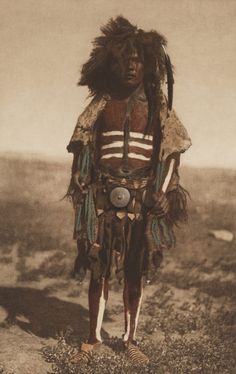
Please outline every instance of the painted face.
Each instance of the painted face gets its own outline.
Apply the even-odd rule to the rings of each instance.
[[[128,57],[126,61],[124,75],[122,81],[123,85],[129,87],[134,87],[138,85],[138,84],[142,82],[144,74],[144,67],[142,62],[137,53],[138,52],[135,52],[128,56]]]

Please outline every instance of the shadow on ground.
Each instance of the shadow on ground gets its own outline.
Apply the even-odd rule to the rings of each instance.
[[[48,296],[46,290],[40,290],[31,288],[17,287],[0,287],[0,305],[6,310],[7,314],[5,321],[1,324],[2,327],[13,324],[17,324],[21,329],[27,332],[30,332],[42,338],[54,338],[68,327],[81,337],[87,336],[88,330],[88,311],[83,307],[81,305],[66,301],[61,300],[55,297]],[[103,332],[106,337],[107,333],[103,331]]]

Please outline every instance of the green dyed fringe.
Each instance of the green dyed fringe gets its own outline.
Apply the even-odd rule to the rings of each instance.
[[[75,231],[78,232],[85,230],[86,232],[88,241],[92,242],[96,241],[97,233],[97,225],[98,225],[96,212],[93,193],[93,189],[91,185],[90,185],[83,201],[78,208],[77,215]],[[91,161],[91,153],[90,146],[86,145],[82,150],[79,156],[78,161],[78,169],[80,173],[81,182],[85,181],[90,179]]]
[[[151,227],[151,233],[156,247],[161,250],[164,246],[169,248],[174,245],[176,241],[171,222],[169,221],[167,217],[163,217],[159,218],[154,216],[152,220]],[[157,170],[155,184],[155,192],[158,192],[160,189],[163,173],[165,169],[165,164],[164,162],[160,162],[157,166]]]
[[[79,155],[78,160],[78,169],[80,173],[80,177],[82,181],[86,180],[90,175],[91,157],[90,153],[91,153],[90,147],[89,145],[85,145]]]

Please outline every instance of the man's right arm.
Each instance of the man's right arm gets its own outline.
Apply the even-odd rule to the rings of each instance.
[[[83,143],[80,141],[72,141],[68,144],[67,149],[69,153],[73,153],[73,160],[71,170],[71,178],[75,184],[80,188],[78,189],[82,189],[80,182],[80,178],[79,165],[78,160],[79,162],[79,156],[81,152],[83,147]]]

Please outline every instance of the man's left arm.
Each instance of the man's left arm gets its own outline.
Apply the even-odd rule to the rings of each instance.
[[[161,181],[159,189],[153,196],[155,203],[155,210],[159,216],[163,216],[169,213],[173,206],[173,200],[178,200],[177,205],[181,205],[186,199],[186,195],[183,188],[179,184],[179,178],[178,169],[180,162],[180,154],[186,151],[191,145],[191,141],[186,129],[181,122],[174,110],[169,110],[166,97],[162,94],[161,99],[161,106],[160,117],[162,133],[162,139],[160,147],[159,161],[164,167],[164,171],[161,177]]]
[[[158,191],[153,194],[153,196],[155,203],[155,211],[158,216],[163,216],[168,214],[170,207],[170,203],[168,197],[169,192],[174,190],[178,188],[179,184],[179,178],[178,169],[180,161],[180,153],[175,153],[170,155],[165,162],[165,167],[164,171],[162,175],[160,186]]]

